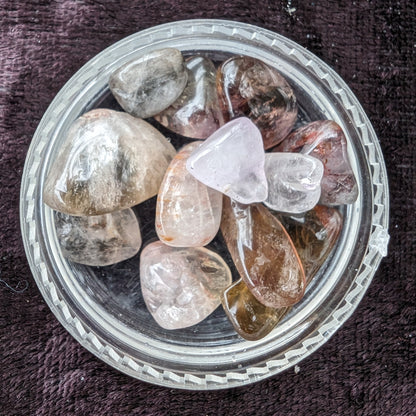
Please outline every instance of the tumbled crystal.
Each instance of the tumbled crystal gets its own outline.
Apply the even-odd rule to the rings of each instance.
[[[156,195],[167,168],[176,151],[163,135],[148,123],[124,113],[106,109],[97,109],[86,113],[75,121],[68,132],[59,154],[53,163],[46,179],[43,196],[45,203],[55,210],[72,215],[98,215],[130,207]]]
[[[55,222],[56,232],[63,256],[74,262],[92,266],[104,266],[120,262],[132,257],[139,251],[142,240],[138,221],[132,209],[129,208],[124,210],[118,211],[108,214],[93,216],[71,216],[63,213],[55,212]]]
[[[262,133],[265,149],[271,148],[283,140],[293,127],[297,117],[297,111],[296,98],[292,89],[284,78],[277,70],[263,62],[254,58],[246,56],[237,56],[229,59],[220,66],[217,73],[217,86],[220,104],[223,110],[225,121],[241,116],[247,116],[255,123]]]
[[[277,324],[288,310],[286,307],[278,309],[268,307],[259,302],[256,298],[250,291],[244,281],[241,279],[234,283],[224,291],[222,299],[223,308],[238,334],[248,340],[258,340],[264,337],[274,329]]]
[[[175,157],[170,164],[166,173],[158,194],[156,210],[156,229],[159,239],[166,244],[178,247],[197,247],[206,245],[213,239],[219,230],[222,208],[222,194],[198,181],[186,170],[186,162],[191,152],[200,146],[200,142],[194,142],[185,146]]]
[[[278,308],[292,305],[302,298],[305,288],[305,275],[298,255],[289,236],[279,221],[262,204],[256,204],[245,206],[233,201],[228,198],[224,198],[223,211],[221,230],[232,258],[240,275],[252,293],[262,304],[274,308]]]
[[[128,62],[111,74],[109,81],[109,87],[114,96],[122,108],[127,112],[137,117],[144,118],[150,117],[162,111],[172,104],[182,93],[186,85],[188,74],[180,51],[172,48],[166,48],[153,51],[132,60]]]
[[[216,131],[195,150],[188,159],[186,166],[189,172],[197,179],[206,185],[221,192],[239,202],[246,204],[265,200],[267,196],[267,181],[264,170],[265,158],[260,131],[247,117],[242,117],[229,122]]]
[[[160,113],[154,116],[156,120],[166,127],[175,132],[185,136],[197,139],[205,139],[224,124],[222,113],[219,105],[216,87],[216,72],[214,64],[208,58],[195,56],[190,58],[186,61],[186,66],[188,70],[188,82],[181,96],[169,107]]]
[[[220,297],[223,290],[231,284],[231,272],[224,260],[217,254],[203,247],[187,248],[170,247],[158,241],[147,245],[141,253],[140,266],[140,274],[142,293],[149,312],[160,326],[166,329],[176,329],[188,327],[200,322],[215,310],[221,303]]]
[[[358,186],[352,169],[349,162],[347,147],[347,140],[341,128],[336,122],[329,120],[322,120],[309,123],[293,132],[278,146],[273,150],[280,152],[297,152],[312,156],[322,161],[324,168],[324,174],[321,183],[321,194],[320,203],[327,205],[337,205],[353,203],[358,198]]]
[[[342,216],[336,209],[319,205],[301,217],[278,216],[290,236],[303,264],[307,283],[309,283],[327,258],[335,245],[342,227]],[[250,291],[244,281],[239,280],[224,291],[222,302],[224,310],[238,333],[244,338],[250,340],[258,340],[270,333],[277,324],[288,311],[288,307],[275,309],[266,306],[259,302]]]
[[[320,185],[323,173],[323,165],[321,161],[315,158],[309,156],[296,153],[267,153],[265,156],[265,170],[268,183],[268,197],[264,202],[266,206],[274,210],[295,214],[305,212],[313,208],[319,200],[321,192]]]
[[[301,217],[279,215],[278,217],[290,236],[302,262],[305,271],[306,281],[309,282],[321,267],[331,252],[337,241],[343,225],[343,217],[337,209],[320,205],[318,205],[312,210],[307,212]]]

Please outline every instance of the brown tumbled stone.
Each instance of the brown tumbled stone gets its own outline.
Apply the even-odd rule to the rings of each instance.
[[[302,298],[305,288],[305,275],[298,255],[289,236],[279,221],[262,204],[242,205],[224,196],[223,211],[223,216],[221,224],[221,230],[232,258],[240,275],[254,296],[263,304],[270,307],[277,308],[293,305]]]
[[[296,98],[292,89],[285,79],[277,70],[254,58],[245,56],[237,56],[226,60],[217,70],[217,87],[220,104],[223,111],[225,122],[237,117],[245,116],[251,119],[261,131],[265,149],[269,149],[282,141],[291,130],[297,118],[297,109]]]
[[[308,284],[328,257],[335,245],[342,229],[342,217],[338,210],[323,206],[317,206],[313,209],[300,217],[290,217],[277,214],[291,238],[296,248],[305,270],[306,281]],[[273,308],[262,305],[250,291],[244,281],[240,279],[225,290],[222,299],[223,308],[238,334],[247,340],[258,340],[270,333],[290,308]]]

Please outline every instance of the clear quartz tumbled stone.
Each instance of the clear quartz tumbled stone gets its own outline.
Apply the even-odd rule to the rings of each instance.
[[[109,85],[111,91],[123,109],[128,113],[141,118],[147,118],[159,113],[173,103],[182,93],[186,85],[188,75],[181,52],[173,48],[166,48],[153,51],[128,62],[118,69],[110,76]]]
[[[95,216],[72,216],[55,211],[55,226],[58,239],[63,255],[71,261],[82,264],[93,266],[104,266],[120,262],[132,257],[138,253],[142,242],[138,219],[131,208],[112,213]]]
[[[70,128],[68,132],[59,154],[52,165],[45,182],[43,195],[45,203],[55,210],[71,215],[100,215],[134,206],[156,195],[170,161],[177,152],[161,133],[147,122],[125,113],[106,109],[97,109],[88,112],[77,119]]]
[[[230,269],[220,256],[204,247],[184,248],[170,247],[159,241],[146,245],[141,254],[140,265],[140,274],[142,293],[149,312],[160,326],[166,329],[176,329],[188,327],[199,323],[214,311],[221,303],[220,297],[224,289],[230,285],[232,279]]]
[[[320,185],[324,170],[322,162],[315,158],[297,153],[266,153],[265,170],[268,183],[268,197],[263,203],[273,210],[296,214],[302,213],[311,210],[319,201],[321,194],[321,187]]]

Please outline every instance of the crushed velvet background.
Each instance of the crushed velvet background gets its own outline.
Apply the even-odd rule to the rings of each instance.
[[[416,150],[415,146],[416,4],[413,0],[359,1],[317,0],[313,1],[229,0],[223,1],[185,0],[97,1],[88,0],[36,1],[0,0],[0,333],[0,415],[359,415],[393,415],[408,416],[416,414],[416,349],[415,216]],[[293,369],[248,387],[216,392],[189,392],[158,387],[132,379],[113,370],[79,345],[59,324],[44,302],[31,275],[25,256],[20,235],[18,212],[20,183],[25,156],[33,134],[44,112],[55,95],[75,71],[101,50],[128,35],[157,24],[190,18],[221,18],[251,23],[278,32],[311,50],[340,74],[358,97],[373,124],[385,155],[391,190],[390,254],[383,261],[363,301],[350,319],[321,349],[300,363],[297,374]]]

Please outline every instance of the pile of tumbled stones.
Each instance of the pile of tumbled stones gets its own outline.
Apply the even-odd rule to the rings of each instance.
[[[167,329],[186,328],[203,320],[221,304],[238,333],[248,340],[260,339],[271,331],[290,307],[302,298],[306,286],[322,265],[334,246],[342,228],[343,219],[336,206],[352,203],[357,199],[358,187],[347,156],[347,141],[341,128],[331,120],[317,120],[293,130],[297,115],[296,97],[290,85],[276,69],[252,57],[234,56],[216,67],[208,58],[196,55],[185,60],[177,49],[160,49],[130,61],[114,72],[109,79],[110,90],[125,112],[102,109],[92,110],[78,118],[70,128],[58,156],[51,167],[44,188],[44,202],[55,210],[55,225],[63,255],[71,261],[92,266],[104,266],[125,260],[137,254],[142,244],[139,221],[131,208],[157,195],[155,226],[159,241],[146,243],[140,254],[140,274],[142,294],[149,311],[159,325]],[[240,278],[233,282],[229,266],[218,254],[206,247],[220,230]],[[189,138],[190,142],[178,151],[156,128],[143,119],[150,117],[173,132]]]

